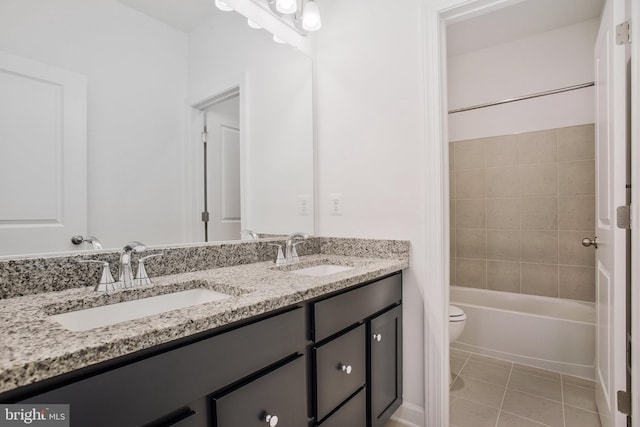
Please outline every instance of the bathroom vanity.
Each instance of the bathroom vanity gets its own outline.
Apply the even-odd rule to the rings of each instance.
[[[348,271],[314,277],[297,275],[290,271],[296,267],[277,269],[269,262],[233,266],[155,278],[153,288],[171,290],[204,286],[232,294],[231,298],[159,315],[82,332],[68,332],[47,317],[31,330],[48,327],[53,340],[66,338],[70,341],[65,355],[63,342],[55,345],[59,350],[44,347],[39,361],[26,365],[18,363],[11,369],[0,369],[1,403],[69,403],[73,426],[198,426],[241,427],[262,426],[382,426],[402,402],[402,269],[408,265],[407,260],[348,257],[330,254],[317,254],[302,258],[301,266],[323,264],[350,266]],[[85,288],[52,293],[42,311],[52,314],[62,306],[91,305],[96,297]],[[15,299],[42,307],[44,293]]]

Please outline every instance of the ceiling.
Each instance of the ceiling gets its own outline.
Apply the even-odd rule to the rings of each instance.
[[[214,0],[116,0],[119,2],[136,10],[163,22],[179,30],[189,33],[208,18],[214,7]]]
[[[605,0],[524,0],[510,6],[493,10],[489,13],[474,16],[471,18],[450,24],[447,28],[447,48],[448,56],[454,56],[486,48],[585,21],[590,19],[599,17]]]

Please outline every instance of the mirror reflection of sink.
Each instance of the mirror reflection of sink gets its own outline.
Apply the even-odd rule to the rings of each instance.
[[[166,294],[86,309],[49,316],[68,330],[73,331],[82,331],[124,322],[183,308],[229,298],[229,295],[211,290],[200,288]]]
[[[353,269],[353,267],[339,265],[325,264],[323,265],[318,265],[314,266],[291,271],[291,273],[301,275],[311,276],[316,277],[328,275],[346,271]]]

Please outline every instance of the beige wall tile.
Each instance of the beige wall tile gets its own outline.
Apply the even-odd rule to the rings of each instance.
[[[456,282],[458,286],[486,289],[486,261],[482,260],[470,260],[456,259]]]
[[[456,181],[455,177],[456,177],[455,171],[450,171],[449,174],[449,198],[451,199],[455,199],[456,197]]]
[[[521,260],[524,262],[529,262],[549,264],[558,264],[558,232],[554,230],[552,231],[535,231],[523,230],[521,233]]]
[[[450,229],[450,256],[455,258],[456,254],[456,229],[451,228],[453,229]]]
[[[455,286],[457,285],[456,278],[456,274],[455,268],[456,260],[455,258],[451,258],[450,261],[450,284],[451,286]]]
[[[485,149],[485,143],[484,139],[475,139],[473,140],[458,141],[454,143],[454,168],[457,170],[479,168],[486,168]]]
[[[487,259],[493,260],[520,261],[520,230],[487,230]]]
[[[473,228],[477,229],[486,227],[486,202],[483,198],[478,200],[460,200],[456,201],[456,228]]]
[[[486,170],[486,195],[490,198],[516,197],[520,194],[519,175],[519,171],[518,167],[506,167],[502,168],[491,168]]]
[[[478,230],[456,229],[456,257],[459,258],[482,259],[486,259],[486,230]]]
[[[517,136],[519,148],[519,164],[525,164],[557,162],[557,138],[556,129],[524,133]]]
[[[455,170],[454,152],[454,148],[455,142],[450,142],[448,146],[448,153],[449,169],[451,170]]]
[[[595,126],[591,124],[586,125],[576,126],[558,129],[557,133],[558,141],[558,155],[560,161],[584,160],[591,159],[595,159]]]
[[[487,289],[490,289],[500,291],[520,293],[520,262],[488,261],[487,262]]]
[[[559,266],[559,294],[560,298],[564,298],[578,300],[593,302],[595,301],[595,268],[590,267]]]
[[[520,208],[521,200],[518,198],[510,198],[506,199],[487,199],[487,229],[520,229]]]
[[[595,230],[595,196],[565,196],[559,198],[559,230]]]
[[[456,216],[456,201],[454,200],[450,200],[450,217],[449,215],[450,223],[450,227],[454,229],[456,228],[455,220]]]
[[[547,197],[545,198],[522,198],[521,223],[522,229],[537,230],[546,230],[557,229],[558,225],[558,197]]]
[[[486,167],[507,166],[514,166],[518,164],[518,146],[517,137],[514,135],[508,135],[504,136],[499,136],[485,139],[486,149]]]
[[[558,192],[557,187],[557,164],[553,163],[552,164],[530,165],[520,166],[520,184],[521,190],[520,194],[523,196],[556,196]]]
[[[521,263],[521,293],[553,297],[558,297],[558,266],[549,264],[537,264]]]
[[[470,170],[464,170],[456,171],[455,183],[456,187],[455,194],[457,199],[482,198],[486,197],[485,182],[485,169],[472,169]]]
[[[595,161],[591,160],[582,160],[584,161],[566,162],[559,163],[558,170],[558,186],[560,195],[595,195]]]
[[[584,247],[581,242],[583,238],[588,237],[592,238],[593,231],[559,231],[559,264],[595,267],[595,251],[593,247]]]

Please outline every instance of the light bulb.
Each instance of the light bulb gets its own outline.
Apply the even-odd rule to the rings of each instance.
[[[311,0],[306,3],[304,8],[302,20],[302,25],[305,30],[310,31],[316,31],[320,29],[322,24],[321,19],[320,12],[317,3]]]
[[[280,38],[274,34],[273,37],[273,41],[279,44],[285,44],[286,42],[286,41]]]
[[[276,0],[276,7],[277,11],[283,14],[294,14],[297,10],[297,0]]]
[[[262,27],[258,24],[250,19],[247,19],[247,22],[248,26],[254,29],[261,29]]]
[[[233,11],[233,8],[229,6],[222,0],[215,0],[215,4],[217,8],[223,11]]]

